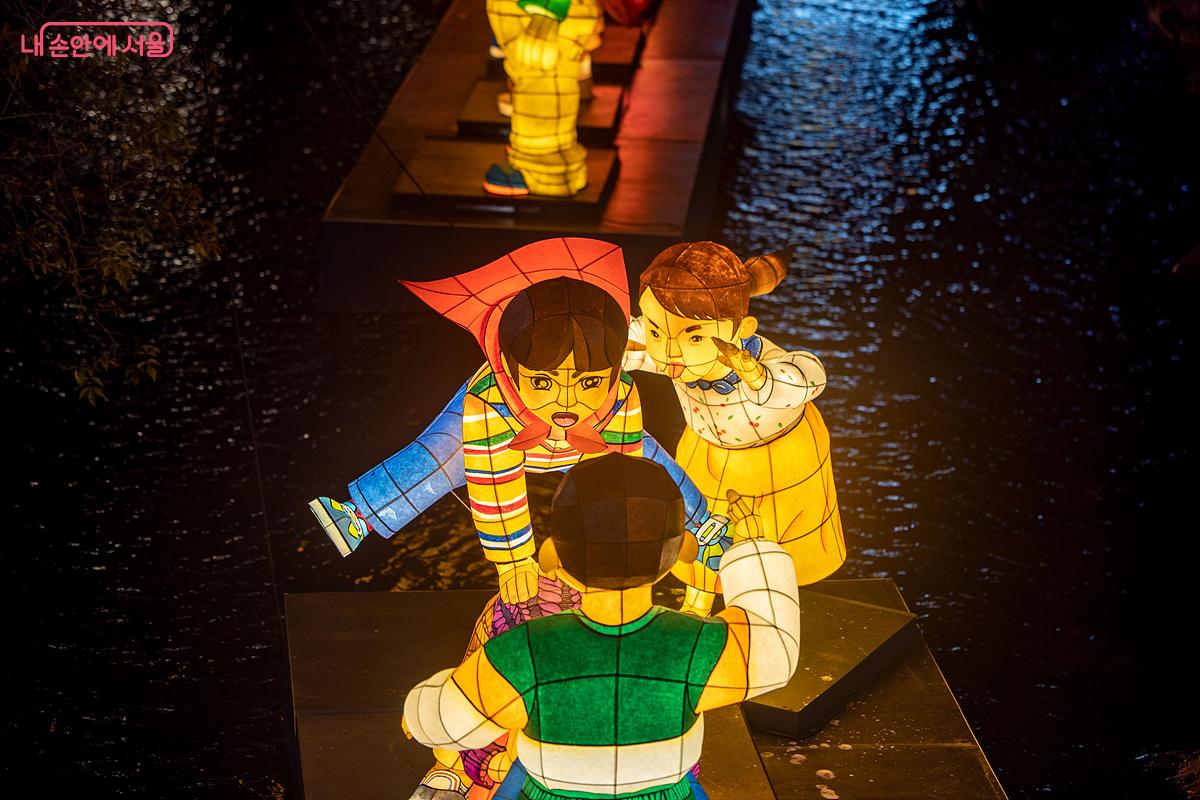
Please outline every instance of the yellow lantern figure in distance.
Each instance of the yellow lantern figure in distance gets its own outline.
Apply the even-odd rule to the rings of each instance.
[[[490,166],[483,185],[489,193],[507,196],[539,195],[548,196],[574,196],[587,184],[587,151],[577,140],[581,71],[586,71],[590,52],[598,46],[604,15],[597,0],[487,0],[487,13],[496,42],[504,54],[504,62],[511,89],[511,126],[507,163]]]

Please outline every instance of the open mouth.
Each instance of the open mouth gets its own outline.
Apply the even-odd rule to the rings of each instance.
[[[682,375],[685,369],[685,365],[677,362],[668,362],[666,365],[666,371],[669,377],[676,379]]]
[[[552,415],[552,422],[559,427],[566,428],[570,427],[577,423],[578,417],[576,414],[568,412],[559,412]]]

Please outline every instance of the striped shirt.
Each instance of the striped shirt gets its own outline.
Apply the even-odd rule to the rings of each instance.
[[[534,556],[535,549],[526,491],[525,472],[565,471],[584,459],[602,454],[582,454],[563,441],[549,440],[527,450],[517,450],[509,446],[522,427],[507,405],[490,367],[485,365],[470,380],[463,404],[462,436],[465,472],[470,506],[480,542],[488,559],[498,563],[507,563]],[[621,371],[615,404],[598,429],[610,452],[641,456],[643,443],[642,417],[637,390],[629,376]]]

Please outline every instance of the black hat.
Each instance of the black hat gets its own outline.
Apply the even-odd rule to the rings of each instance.
[[[664,575],[678,558],[684,531],[684,504],[679,488],[664,468],[648,459],[612,453],[582,462],[569,470],[554,495],[551,514],[551,533],[561,564],[575,578],[587,586],[606,589],[625,589],[653,583]]]

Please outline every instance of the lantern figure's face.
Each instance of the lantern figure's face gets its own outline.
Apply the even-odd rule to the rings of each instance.
[[[728,374],[731,369],[718,360],[719,352],[713,338],[740,345],[740,327],[746,327],[730,319],[708,320],[683,317],[665,309],[654,295],[648,288],[638,300],[645,325],[645,345],[647,353],[661,372],[678,381],[716,380]]]
[[[598,411],[606,401],[616,374],[614,369],[585,372],[576,371],[574,367],[575,360],[573,352],[554,370],[537,370],[518,365],[519,376],[514,376],[519,397],[530,412],[551,426],[554,431],[565,431]]]

